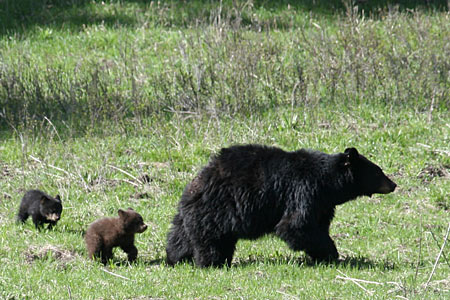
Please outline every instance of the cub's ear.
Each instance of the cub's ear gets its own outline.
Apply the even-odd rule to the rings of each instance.
[[[120,209],[118,210],[118,214],[121,219],[125,219],[127,214],[124,210]]]
[[[343,164],[344,166],[348,166],[352,164],[359,156],[359,154],[356,148],[347,148],[346,150],[345,148],[344,155],[345,155]]]
[[[134,211],[134,209],[130,207],[128,207],[128,210]]]
[[[60,203],[61,201],[61,199],[59,194],[57,195],[56,195],[55,199],[59,201]]]
[[[42,195],[40,201],[41,204],[43,204],[48,201],[48,198],[44,195]]]

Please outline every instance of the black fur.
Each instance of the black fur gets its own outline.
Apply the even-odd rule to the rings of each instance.
[[[43,226],[44,223],[49,223],[48,228],[51,229],[57,223],[61,216],[62,210],[62,205],[61,200],[59,194],[54,198],[50,196],[39,190],[31,190],[26,192],[23,198],[22,198],[17,217],[17,221],[24,223],[30,215],[31,216],[34,224],[37,229]]]
[[[385,176],[380,168],[358,153],[355,148],[349,148],[343,153],[331,155],[316,151],[302,149],[294,152],[286,152],[278,148],[255,145],[244,145],[221,149],[220,153],[210,161],[185,188],[167,240],[167,263],[171,265],[183,260],[193,259],[200,267],[230,265],[238,239],[255,239],[265,234],[273,232],[286,242],[292,250],[303,250],[314,259],[319,260],[337,259],[338,255],[335,245],[329,235],[329,225],[334,216],[335,206],[363,195],[370,196],[374,193],[390,193],[396,188],[395,183]]]

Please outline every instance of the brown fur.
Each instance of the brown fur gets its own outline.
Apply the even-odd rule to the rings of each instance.
[[[108,260],[112,258],[112,249],[115,247],[120,247],[123,251],[127,253],[129,262],[135,261],[138,251],[134,244],[134,237],[135,233],[142,233],[147,229],[147,225],[143,221],[142,216],[129,207],[126,211],[119,209],[118,211],[119,217],[113,218],[105,218],[97,220],[90,225],[85,236],[85,240],[88,252],[88,256],[93,259],[100,258],[103,264],[106,264]]]

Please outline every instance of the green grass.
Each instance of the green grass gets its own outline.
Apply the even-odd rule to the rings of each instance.
[[[450,30],[447,3],[436,2],[423,6],[413,1],[399,1],[399,7],[386,5],[387,1],[367,1],[355,9],[341,1],[298,1],[287,6],[287,1],[222,1],[222,8],[214,1],[167,2],[117,1],[14,1],[0,2],[0,208],[0,299],[9,299],[375,299],[446,299],[450,292],[450,241],[439,255],[448,228],[450,203],[450,117],[449,84]],[[255,241],[239,241],[231,268],[202,270],[188,263],[170,267],[165,265],[165,238],[184,187],[221,147],[244,143],[257,143],[279,146],[288,151],[306,147],[334,154],[352,146],[378,164],[399,185],[395,193],[361,198],[338,207],[330,232],[341,255],[341,263],[313,265],[303,252],[292,252],[283,241],[270,235]],[[82,235],[89,224],[100,217],[117,215],[117,209],[131,207],[141,213],[150,228],[137,236],[138,263],[128,266],[124,252],[115,251],[115,261],[106,267],[88,260]],[[30,219],[25,225],[14,224],[21,196],[32,187],[63,196],[63,217],[53,231],[36,231]],[[142,182],[141,176],[149,176],[150,182]]]
[[[0,93],[1,118],[0,124],[3,128],[20,127],[34,127],[43,114],[57,125],[83,131],[96,126],[104,120],[113,120],[120,126],[126,118],[139,120],[170,111],[196,112],[213,116],[239,113],[246,115],[279,107],[306,106],[312,109],[320,103],[350,106],[368,103],[376,105],[405,106],[422,111],[437,109],[449,110],[448,77],[450,48],[446,38],[450,33],[447,12],[420,10],[405,12],[399,9],[381,10],[378,17],[368,18],[353,14],[353,10],[340,11],[334,16],[297,9],[266,8],[262,5],[228,4],[221,9],[209,2],[203,7],[195,1],[184,10],[196,12],[199,18],[184,16],[193,23],[185,27],[177,23],[168,26],[158,23],[168,15],[179,19],[180,7],[173,2],[159,6],[154,2],[146,6],[139,2],[124,2],[112,1],[109,5],[92,2],[70,6],[59,13],[59,6],[51,5],[48,14],[55,17],[66,14],[81,17],[82,22],[78,23],[67,17],[58,22],[29,25],[25,30],[7,31],[1,38]],[[134,15],[136,21],[130,26],[115,15],[115,11]],[[86,10],[103,20],[112,18],[115,22],[90,22],[90,18],[82,14]],[[276,22],[277,18],[293,20],[281,27]],[[243,15],[252,15],[251,20],[245,23]]]
[[[55,134],[40,138],[24,135],[20,138],[14,135],[1,143],[2,174],[0,188],[3,192],[1,204],[1,253],[3,265],[0,276],[5,286],[4,297],[54,299],[64,297],[99,299],[152,297],[173,298],[282,298],[291,296],[314,299],[355,297],[389,299],[399,295],[410,299],[440,299],[449,292],[449,265],[442,256],[428,287],[424,290],[447,229],[449,179],[442,176],[422,173],[431,165],[448,172],[449,157],[433,150],[448,149],[448,131],[442,131],[449,122],[438,115],[431,124],[424,116],[407,110],[384,117],[385,111],[361,107],[350,117],[348,112],[325,111],[316,116],[318,122],[314,124],[302,123],[302,110],[276,110],[264,116],[221,121],[177,118],[167,122],[152,122],[141,124],[142,129],[126,135],[111,132],[102,136],[65,137],[61,139]],[[166,235],[184,186],[220,147],[243,142],[265,143],[291,150],[306,147],[332,152],[342,151],[346,146],[354,146],[383,167],[400,186],[393,194],[359,199],[339,207],[331,231],[341,255],[342,264],[312,265],[303,253],[295,253],[277,238],[270,236],[254,241],[240,241],[231,269],[198,269],[188,263],[171,268],[164,265]],[[82,234],[89,223],[100,217],[116,215],[117,209],[129,206],[140,212],[149,224],[149,230],[137,236],[138,262],[134,265],[109,265],[107,270],[126,279],[106,273],[102,266],[87,259]],[[35,232],[31,221],[22,226],[13,223],[24,188],[38,187],[52,194],[61,193],[64,203],[63,217],[54,231]],[[380,283],[361,283],[368,292],[340,276],[372,281]],[[140,184],[132,177],[139,178],[145,174],[152,179],[149,184]],[[127,256],[117,249],[115,262],[123,262]],[[433,149],[422,147],[424,143],[433,144]],[[133,177],[124,174],[115,168],[131,173]],[[445,209],[438,201],[447,201]]]

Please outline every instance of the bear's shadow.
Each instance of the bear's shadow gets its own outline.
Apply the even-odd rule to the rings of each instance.
[[[340,267],[356,269],[376,269],[391,270],[395,269],[394,263],[387,261],[374,261],[365,257],[357,256],[359,257],[351,257],[349,256],[336,261],[324,262],[316,262],[306,256],[294,258],[290,256],[278,257],[253,256],[246,258],[234,258],[230,268],[242,268],[261,264],[272,265],[296,265],[299,267],[315,267],[319,266]],[[138,258],[138,263],[147,266],[163,265],[163,266],[171,267],[166,264],[166,258],[159,258],[151,260],[141,259]],[[113,258],[112,263],[117,266],[125,266],[130,263],[125,259]],[[186,260],[185,262],[195,267],[195,263],[191,260]]]
[[[287,265],[294,265],[310,267],[322,266],[339,267],[349,267],[355,269],[374,269],[372,268],[387,270],[392,270],[396,267],[392,262],[386,261],[375,261],[362,256],[353,257],[349,256],[342,259],[336,261],[324,262],[317,262],[305,256],[301,257],[295,258],[289,256],[281,257],[275,257],[253,256],[246,259],[238,259],[233,260],[232,267],[242,267],[259,264],[280,265],[284,264]]]

